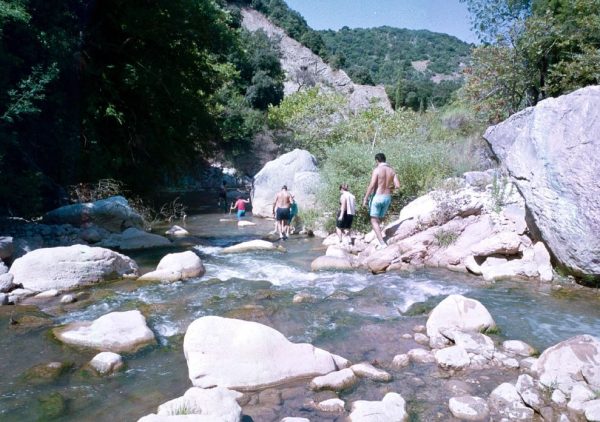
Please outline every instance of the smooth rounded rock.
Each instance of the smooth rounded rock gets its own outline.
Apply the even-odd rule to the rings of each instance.
[[[239,253],[257,251],[277,251],[281,249],[271,242],[263,240],[259,239],[245,242],[224,248],[220,253]]]
[[[348,418],[348,422],[404,422],[408,420],[408,415],[406,411],[406,405],[405,401],[401,395],[396,393],[391,392],[386,394],[382,401],[368,401],[360,400],[352,403],[351,413]]]
[[[331,389],[329,390],[339,391],[350,388],[357,383],[358,379],[352,369],[348,368],[333,372],[314,378],[310,384],[311,389],[316,390]]]
[[[254,322],[211,316],[196,319],[188,328],[184,338],[184,351],[187,361],[190,379],[195,386],[206,388],[218,385],[238,390],[250,390],[273,385],[297,378],[326,374],[348,366],[348,361],[340,357],[308,344],[296,344],[289,341],[279,332],[267,326]]]
[[[178,281],[196,277],[200,277],[206,272],[201,259],[192,251],[185,252],[168,254],[162,258],[158,265],[156,270],[143,275],[137,280],[150,281]]]
[[[462,420],[473,421],[483,421],[489,419],[489,409],[486,400],[479,397],[471,396],[461,396],[459,397],[454,397],[449,400],[449,407],[453,416]]]
[[[123,367],[123,362],[122,358],[119,354],[112,352],[101,352],[94,357],[90,362],[90,366],[96,370],[100,374],[104,375],[112,373],[117,371]]]
[[[144,316],[137,310],[122,312],[114,312],[104,315],[93,321],[85,321],[70,323],[63,327],[53,329],[54,335],[61,341],[72,345],[92,348],[103,351],[109,351],[117,353],[124,352],[134,352],[147,345],[157,343],[154,334],[147,326]]]

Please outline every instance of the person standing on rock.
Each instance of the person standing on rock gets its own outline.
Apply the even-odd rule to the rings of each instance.
[[[293,199],[292,195],[288,191],[286,185],[283,185],[281,190],[276,194],[275,199],[273,205],[273,214],[276,219],[277,225],[277,230],[278,230],[280,239],[287,239],[287,230],[291,214],[290,210]]]
[[[349,234],[355,213],[355,196],[349,192],[348,184],[344,183],[340,185],[340,209],[336,221],[336,232],[341,244],[343,239],[343,234]]]
[[[372,194],[375,195],[371,198],[370,209],[370,219],[373,230],[379,243],[376,249],[381,249],[387,246],[382,236],[381,223],[391,203],[391,193],[394,188],[399,188],[400,184],[397,176],[395,172],[386,162],[386,157],[382,152],[375,155],[376,166],[372,173],[371,180],[363,200],[363,206],[367,206],[367,202]]]

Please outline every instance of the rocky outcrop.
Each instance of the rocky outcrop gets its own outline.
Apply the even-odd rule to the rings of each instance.
[[[523,110],[498,125],[488,128],[484,136],[501,162],[507,169],[517,187],[525,199],[532,223],[558,263],[578,275],[600,276],[600,184],[597,179],[600,172],[600,159],[598,155],[600,144],[600,85],[581,89],[567,95],[542,101],[534,107]]]
[[[14,261],[9,273],[14,276],[13,282],[33,291],[38,292],[52,289],[65,290],[76,288],[85,285],[121,278],[127,276],[138,276],[138,266],[131,258],[107,249],[82,245],[74,245],[67,247],[45,248],[35,250]]]
[[[309,49],[290,37],[280,28],[274,25],[260,12],[250,9],[242,9],[243,20],[242,24],[244,28],[252,32],[262,30],[272,39],[279,43],[281,54],[280,60],[282,68],[287,76],[284,85],[284,92],[287,96],[305,87],[317,86],[326,91],[333,91],[343,94],[348,98],[350,110],[354,111],[368,108],[374,103],[388,111],[392,111],[391,105],[383,86],[368,86],[355,84],[343,70],[334,70]]]
[[[375,239],[373,232],[366,235],[363,241],[351,245],[338,245],[348,252],[358,253],[358,257],[352,256],[362,266],[376,273],[413,267],[438,267],[481,275],[485,280],[492,281],[505,278],[537,279],[551,282],[553,274],[549,253],[542,242],[535,242],[530,238],[525,219],[525,203],[515,187],[492,170],[485,172],[469,172],[462,178],[450,179],[446,181],[450,188],[436,190],[414,200],[401,210],[399,218],[386,226],[384,232],[388,247],[378,250],[374,247]],[[491,177],[493,184],[481,185],[482,181],[487,183]]]
[[[122,312],[114,312],[104,315],[93,321],[80,321],[68,324],[66,326],[53,329],[53,332],[57,339],[65,343],[77,346],[92,348],[98,350],[117,353],[126,352],[134,352],[145,346],[156,342],[153,332],[147,327],[145,317],[137,310]]]
[[[254,177],[254,186],[252,196],[253,215],[263,217],[273,217],[273,204],[275,196],[281,189],[283,185],[287,186],[289,192],[293,195],[300,208],[304,210],[314,208],[316,201],[316,197],[321,181],[315,157],[307,151],[296,149],[291,152],[282,155],[276,159],[267,163]]]
[[[346,360],[309,344],[298,344],[292,343],[276,330],[258,323],[212,316],[196,319],[187,329],[184,340],[184,351],[188,365],[189,377],[193,385],[204,388],[222,386],[238,390],[255,389],[284,382],[296,378],[326,374],[348,365]]]
[[[201,259],[196,254],[191,251],[169,254],[162,258],[155,271],[144,274],[137,280],[171,281],[178,281],[201,276],[206,272]]]
[[[49,212],[43,217],[43,222],[47,224],[69,224],[76,227],[81,227],[87,225],[93,225],[112,232],[119,233],[130,227],[141,229],[143,228],[143,221],[140,215],[131,209],[127,200],[121,196],[115,196],[103,200],[99,200],[92,203],[75,204],[62,207]]]

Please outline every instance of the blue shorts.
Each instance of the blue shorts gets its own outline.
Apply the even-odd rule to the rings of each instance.
[[[370,206],[370,216],[382,219],[385,215],[391,203],[391,195],[387,194],[377,194],[372,198]]]
[[[245,210],[238,210],[237,213],[237,218],[240,219],[241,219],[241,217],[245,216],[246,212]]]

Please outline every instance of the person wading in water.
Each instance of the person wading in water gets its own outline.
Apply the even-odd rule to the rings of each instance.
[[[371,224],[379,243],[376,249],[381,249],[387,246],[382,235],[381,222],[385,215],[391,202],[391,195],[393,188],[399,188],[400,184],[397,176],[395,172],[386,162],[386,156],[382,153],[375,154],[376,167],[372,173],[371,180],[363,200],[363,206],[367,206],[367,202],[372,193],[376,194],[371,198],[370,211],[370,218]]]
[[[276,194],[275,199],[273,205],[273,215],[275,216],[277,223],[277,230],[278,230],[280,239],[287,239],[287,229],[289,224],[290,218],[290,209],[293,199],[292,195],[287,191],[287,186],[283,185],[282,189]]]

